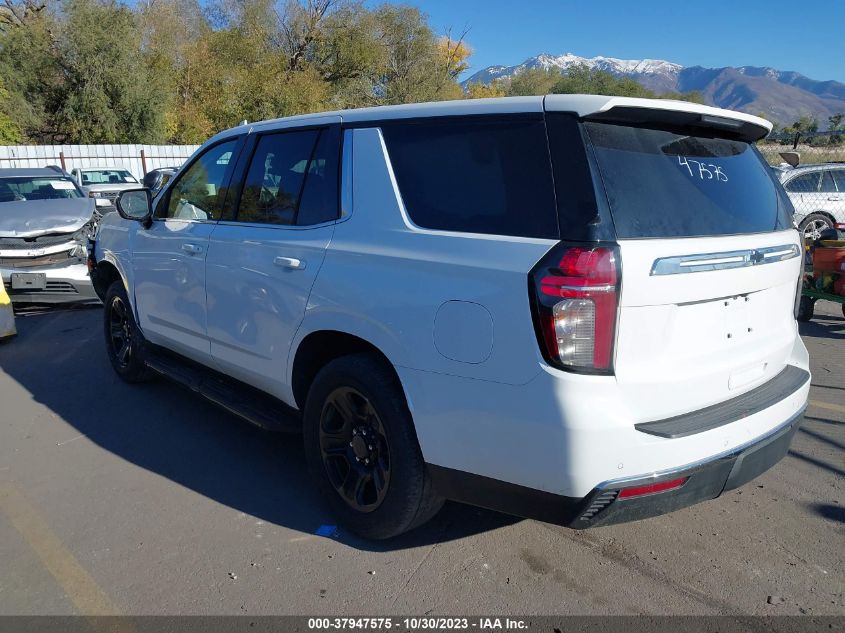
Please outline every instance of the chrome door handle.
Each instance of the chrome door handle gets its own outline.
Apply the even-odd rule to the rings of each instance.
[[[190,254],[198,254],[203,252],[203,247],[195,244],[187,243],[183,243],[181,247],[183,251],[184,251]]]
[[[306,261],[295,258],[279,256],[274,259],[275,265],[290,269],[297,270],[302,270],[306,268]]]
[[[831,196],[826,199],[829,201],[839,201],[842,199],[838,196]]]

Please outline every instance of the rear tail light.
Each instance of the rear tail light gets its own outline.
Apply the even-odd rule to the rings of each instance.
[[[618,499],[638,497],[673,490],[681,487],[688,479],[688,477],[684,477],[667,481],[640,486],[625,488],[621,490],[618,496]]]
[[[616,246],[578,246],[561,244],[546,255],[531,273],[531,289],[535,323],[541,349],[547,362],[559,368],[590,373],[612,373],[612,365],[619,291],[619,258]]]

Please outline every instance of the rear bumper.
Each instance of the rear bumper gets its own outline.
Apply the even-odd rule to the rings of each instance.
[[[582,502],[579,513],[568,524],[578,529],[643,519],[663,514],[718,497],[724,492],[737,488],[756,478],[779,462],[787,453],[793,437],[803,418],[803,411],[767,436],[728,454],[716,456],[704,462],[661,473],[645,478],[610,481],[600,485]],[[630,498],[619,498],[620,490],[674,480],[687,477],[686,483],[676,489]]]
[[[803,417],[803,411],[765,436],[745,445],[703,461],[648,476],[607,481],[599,485],[583,498],[567,497],[429,464],[433,482],[440,493],[450,499],[520,516],[581,529],[638,520],[660,515],[718,497],[724,492],[741,486],[768,470],[785,456]],[[622,489],[663,482],[686,477],[686,482],[677,489],[631,498],[618,498]]]
[[[95,292],[88,273],[87,265],[83,262],[76,264],[53,268],[38,267],[30,269],[20,268],[10,269],[4,268],[0,270],[0,275],[13,304],[48,304],[74,302],[97,302],[98,298]],[[47,281],[47,287],[42,290],[20,290],[11,288],[11,273],[45,273]]]

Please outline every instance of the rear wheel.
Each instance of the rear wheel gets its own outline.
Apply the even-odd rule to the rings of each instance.
[[[107,352],[113,368],[120,378],[129,383],[142,382],[147,380],[152,376],[143,359],[142,352],[143,337],[137,328],[125,288],[121,280],[116,280],[108,288],[104,302],[104,330]]]
[[[304,414],[304,443],[309,470],[323,495],[344,526],[363,537],[371,539],[387,539],[417,527],[435,515],[444,502],[433,490],[417,440],[412,420],[401,386],[391,368],[375,354],[357,354],[333,360],[319,372],[309,390]]]
[[[803,322],[808,322],[813,318],[815,300],[809,297],[802,296],[800,300],[797,318],[798,321]]]
[[[834,228],[834,224],[832,220],[826,216],[820,213],[811,213],[803,219],[799,227],[804,236],[805,240],[818,240],[823,230]]]

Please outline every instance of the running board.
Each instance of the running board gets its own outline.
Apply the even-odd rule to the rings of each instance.
[[[158,350],[153,346],[148,344],[144,349],[146,365],[155,372],[184,386],[234,414],[264,429],[272,431],[300,433],[302,429],[302,422],[300,412],[268,394],[225,375],[168,352]]]

